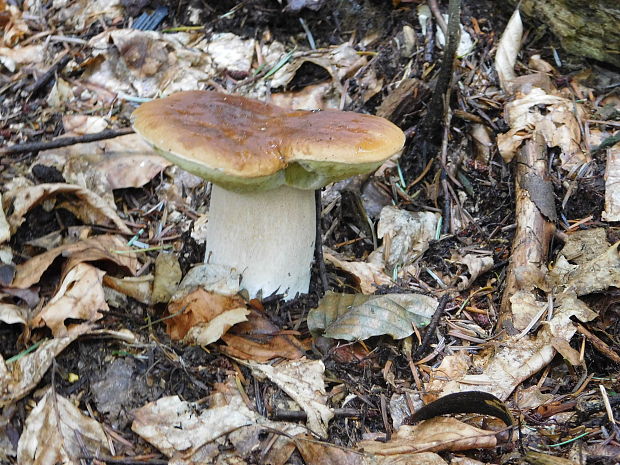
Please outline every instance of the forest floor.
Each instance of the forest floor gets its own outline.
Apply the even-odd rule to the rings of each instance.
[[[495,57],[511,14],[492,1],[464,2],[461,13],[461,46],[447,97],[433,93],[444,53],[435,17],[423,2],[274,0],[154,3],[139,1],[12,2],[0,2],[0,25],[5,33],[0,54],[1,149],[0,180],[4,217],[0,217],[0,463],[261,463],[284,464],[449,463],[620,464],[620,357],[620,260],[617,249],[620,202],[614,197],[620,115],[619,74],[603,65],[565,54],[556,39],[543,28],[525,22],[524,32],[505,42],[519,53],[514,72],[524,78],[517,88],[504,85]],[[206,89],[248,96],[289,108],[334,108],[386,117],[404,131],[408,138],[401,159],[388,161],[372,175],[355,177],[325,187],[321,193],[320,226],[325,269],[314,263],[310,293],[286,300],[279,294],[251,300],[234,291],[234,275],[216,275],[209,286],[190,281],[188,273],[203,261],[210,184],[157,157],[135,133],[54,148],[48,141],[131,127],[131,114],[143,100],[191,89]],[[198,344],[216,314],[232,322],[207,344]],[[423,422],[411,414],[440,397],[466,392],[426,411]],[[8,152],[5,147],[32,142],[42,145]],[[526,162],[527,150],[537,150],[533,163]],[[423,126],[441,108],[433,127]],[[240,307],[246,321],[232,320]]]

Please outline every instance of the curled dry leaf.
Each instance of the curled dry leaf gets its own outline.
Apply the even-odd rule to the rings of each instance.
[[[185,342],[196,343],[206,345],[219,339],[230,327],[239,322],[246,321],[247,310],[244,300],[237,296],[226,296],[206,291],[198,287],[181,297],[177,297],[169,303],[168,308],[169,315],[175,315],[165,320],[167,332],[173,340],[185,340]],[[210,328],[211,323],[215,326]],[[189,336],[191,340],[185,339]]]
[[[131,248],[127,247],[126,242],[122,237],[113,235],[101,235],[58,247],[32,258],[16,267],[16,274],[12,286],[18,288],[27,288],[38,282],[42,275],[58,256],[62,256],[67,258],[64,269],[66,273],[78,264],[84,262],[105,261],[116,264],[131,274],[136,274],[139,264],[135,254]]]
[[[327,405],[327,397],[325,389],[324,376],[325,367],[322,361],[314,361],[304,359],[300,360],[286,361],[274,366],[268,364],[248,363],[254,375],[262,379],[267,378],[278,386],[300,406],[307,413],[307,426],[314,433],[323,438],[327,437],[327,429],[329,421],[333,418],[333,412]]]
[[[360,262],[353,262],[342,260],[332,253],[324,252],[324,259],[329,263],[351,274],[359,284],[361,292],[365,294],[374,294],[378,286],[392,286],[393,282],[387,274],[383,270],[383,266],[374,263]]]
[[[617,242],[600,255],[587,262],[580,265],[575,269],[567,274],[565,284],[568,289],[572,289],[579,296],[585,295],[604,290],[610,287],[620,287],[620,255],[618,251],[619,242]]]
[[[530,138],[536,133],[543,135],[547,147],[559,147],[561,151],[560,158],[562,168],[567,171],[574,169],[589,161],[589,157],[581,147],[581,132],[578,120],[583,118],[583,112],[579,105],[568,99],[548,93],[537,87],[532,87],[527,94],[518,94],[516,99],[505,106],[505,118],[511,129],[507,133],[498,135],[498,146],[500,153],[506,162],[510,162],[525,139]]]
[[[435,235],[439,214],[430,212],[411,212],[391,206],[386,206],[381,211],[380,218],[377,229],[377,236],[383,239],[383,252],[386,269],[390,272],[396,267],[402,267],[410,264],[422,255],[428,249],[429,243]]]
[[[28,416],[24,425],[24,429],[18,445],[17,462],[23,465],[53,465],[59,463],[70,465],[77,465],[81,463],[84,456],[96,456],[102,453],[110,454],[108,438],[101,424],[95,420],[85,415],[72,403],[49,388],[45,394]]]
[[[103,279],[103,284],[107,287],[122,294],[132,298],[144,304],[148,305],[152,304],[152,290],[154,277],[150,274],[142,275],[143,276],[117,278],[106,274]]]
[[[127,234],[131,232],[111,206],[99,196],[93,192],[75,185],[59,183],[49,183],[15,188],[5,194],[3,206],[5,209],[12,205],[12,213],[7,217],[12,233],[24,222],[24,217],[30,209],[51,197],[60,194],[70,194],[78,198],[79,202],[64,202],[58,206],[69,210],[86,223],[114,225],[122,232]]]
[[[592,311],[572,292],[565,291],[555,296],[554,316],[538,329],[522,337],[512,336],[502,341],[502,345],[493,351],[483,351],[473,357],[472,365],[483,369],[479,374],[456,373],[453,377],[445,376],[440,367],[434,371],[433,381],[428,387],[428,391],[441,391],[443,395],[468,390],[476,390],[490,393],[502,400],[506,399],[518,385],[550,363],[555,354],[553,338],[561,338],[569,341],[576,331],[575,327],[571,320],[572,316],[583,322],[590,321],[597,315]]]
[[[110,309],[105,300],[102,282],[104,272],[93,266],[85,263],[79,263],[67,273],[57,292],[52,298],[30,322],[30,326],[34,328],[46,326],[50,328],[54,337],[65,337],[70,329],[65,324],[65,320],[80,320],[84,322],[91,323],[103,318],[100,310],[106,311]]]
[[[7,303],[0,302],[0,321],[6,324],[21,324],[25,325],[27,317],[27,310],[16,305]]]
[[[582,265],[599,256],[605,254],[610,246],[607,240],[606,228],[591,228],[593,229],[579,230],[575,231],[568,235],[567,240],[560,253],[565,259],[578,265]]]
[[[233,443],[232,433],[258,427],[282,432],[284,436],[293,436],[305,432],[304,428],[298,425],[282,422],[272,422],[247,407],[238,391],[233,380],[229,379],[225,385],[216,385],[216,390],[211,394],[210,408],[202,410],[199,404],[182,401],[177,396],[165,397],[150,403],[134,411],[134,419],[132,430],[178,464],[207,463],[216,463],[221,450],[218,446],[228,440]],[[262,448],[257,435],[255,441],[249,444],[250,449]]]
[[[155,303],[168,302],[176,290],[182,278],[182,273],[178,259],[175,255],[168,253],[160,253],[157,257],[155,263],[155,274],[153,283],[152,296],[151,301]]]
[[[356,294],[339,294],[330,292],[321,300],[319,307],[310,311],[308,317],[308,326],[311,331],[317,333],[322,331],[325,337],[348,340],[361,340],[380,335],[389,335],[396,339],[400,339],[410,336],[413,332],[413,326],[422,327],[428,324],[437,306],[437,299],[419,294],[391,294],[375,296],[367,296]]]
[[[500,39],[497,50],[495,60],[495,67],[503,90],[508,93],[512,92],[510,81],[515,78],[514,68],[516,63],[516,58],[521,47],[521,43],[523,34],[523,27],[522,22],[518,8],[517,8],[511,17]]]
[[[42,342],[36,350],[8,364],[0,356],[0,408],[15,402],[30,393],[37,385],[41,380],[57,355],[82,334],[86,332],[87,328],[81,326],[69,332],[67,336]]]
[[[397,455],[411,453],[418,451],[432,452],[445,451],[460,451],[464,450],[497,447],[500,443],[496,436],[497,432],[480,429],[449,417],[437,417],[414,426],[406,425],[401,426],[388,442],[371,441],[361,441],[357,446],[369,453],[379,455]]]
[[[23,45],[16,48],[0,47],[0,62],[12,73],[24,66],[41,64],[45,56],[45,47],[39,44]]]
[[[227,344],[219,348],[221,351],[231,356],[245,360],[250,360],[258,362],[265,362],[278,357],[293,360],[304,356],[305,351],[301,344],[294,336],[279,334],[280,330],[262,313],[255,310],[251,310],[247,321],[237,324],[227,333],[222,336],[222,340]]]
[[[460,274],[459,278],[461,281],[457,287],[460,291],[464,290],[470,287],[477,278],[488,271],[493,267],[494,263],[493,257],[490,255],[468,254],[462,257],[456,257],[455,260],[459,263],[466,265],[470,276],[469,278]]]

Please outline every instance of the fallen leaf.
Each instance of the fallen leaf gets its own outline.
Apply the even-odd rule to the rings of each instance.
[[[21,324],[25,325],[27,317],[27,310],[16,305],[7,303],[0,302],[0,321],[6,324]]]
[[[467,266],[470,277],[468,278],[462,274],[459,275],[460,282],[456,288],[461,291],[469,288],[480,275],[485,273],[493,267],[494,263],[492,255],[467,254],[464,256],[457,256],[452,258],[458,263],[461,263]]]
[[[36,350],[21,357],[11,363],[7,363],[0,356],[0,408],[11,404],[22,398],[38,385],[57,355],[88,329],[82,326],[75,331],[69,333],[66,337],[62,337],[42,342]]]
[[[221,338],[227,345],[220,347],[221,351],[231,356],[244,360],[250,360],[258,362],[266,362],[272,359],[281,357],[286,359],[293,360],[303,357],[305,352],[299,341],[293,335],[282,335],[278,334],[280,330],[264,315],[256,310],[252,310],[248,316],[248,321],[237,324]]]
[[[329,292],[320,302],[319,307],[310,311],[308,317],[308,327],[312,332],[317,333],[324,329],[323,336],[336,339],[342,339],[350,341],[367,339],[371,337],[388,334],[397,340],[410,336],[413,332],[413,326],[423,327],[429,323],[437,305],[436,299],[418,294],[391,294],[375,296],[365,296],[357,294],[339,294]]]
[[[0,47],[0,62],[12,73],[27,65],[34,65],[42,63],[45,55],[45,46],[38,44],[32,44],[14,48]]]
[[[95,457],[102,453],[110,454],[107,436],[101,424],[95,420],[85,415],[71,402],[49,388],[35,407],[29,414],[25,422],[23,431],[18,443],[17,456],[18,463],[25,465],[54,465],[58,463],[70,465],[79,465],[86,455]]]
[[[151,301],[154,303],[168,302],[176,290],[182,278],[182,272],[177,257],[172,254],[163,252],[157,255],[155,263],[155,274],[153,283],[152,296]]]
[[[365,294],[374,294],[378,286],[391,286],[394,284],[390,277],[383,271],[383,266],[372,263],[362,262],[351,262],[342,260],[333,254],[328,252],[324,252],[324,257],[325,261],[351,274],[358,281],[361,292]]]
[[[183,278],[178,287],[178,292],[185,292],[186,289],[192,289],[199,286],[207,291],[222,295],[235,295],[241,290],[240,285],[240,275],[235,269],[225,265],[206,263],[202,263],[191,268]]]
[[[34,257],[16,267],[16,273],[12,286],[18,288],[27,288],[38,282],[43,274],[58,256],[62,256],[67,258],[64,269],[65,273],[81,262],[91,262],[103,260],[118,265],[130,273],[135,274],[139,266],[135,253],[131,248],[127,247],[126,242],[122,237],[113,235],[100,235],[71,244],[61,246]]]
[[[274,366],[268,364],[248,363],[254,375],[261,379],[267,378],[278,386],[289,396],[306,412],[308,428],[314,433],[323,438],[327,437],[327,429],[329,421],[333,418],[333,411],[327,405],[327,397],[325,389],[324,375],[325,367],[322,361],[302,360],[285,361]]]
[[[383,252],[386,269],[390,272],[396,267],[402,267],[411,264],[427,250],[430,242],[435,236],[439,215],[431,212],[411,212],[391,206],[386,206],[381,211],[380,218],[377,228],[377,236],[383,239]]]
[[[561,167],[566,171],[577,169],[591,159],[581,147],[582,140],[579,120],[583,119],[583,111],[579,105],[568,99],[549,93],[538,87],[532,87],[527,94],[518,93],[516,99],[505,106],[505,119],[510,127],[509,131],[497,137],[498,147],[501,155],[506,162],[510,162],[525,139],[531,138],[533,133],[543,135],[546,144],[549,148],[559,147],[561,151],[559,158],[561,162]]]
[[[578,299],[574,292],[565,291],[555,296],[555,306],[552,319],[548,321],[535,332],[523,336],[517,335],[502,340],[502,345],[494,349],[481,352],[473,357],[472,365],[479,368],[479,374],[469,374],[466,368],[455,373],[455,376],[448,378],[440,368],[433,370],[432,381],[427,387],[428,392],[439,392],[443,395],[468,390],[477,390],[493,394],[501,400],[505,400],[517,386],[550,363],[556,353],[552,343],[554,336],[569,341],[577,330],[570,318],[574,317],[583,322],[591,321],[597,316],[587,305]]]
[[[422,451],[428,452],[455,451],[497,447],[499,443],[496,437],[496,432],[478,428],[449,417],[437,417],[414,426],[402,425],[388,442],[370,441],[361,441],[356,445],[368,453],[379,455],[397,455]]]
[[[183,340],[190,343],[198,343],[206,345],[217,340],[233,325],[246,319],[248,312],[244,300],[237,296],[226,296],[208,292],[201,288],[197,288],[181,297],[177,297],[168,304],[168,313],[173,316],[165,320],[167,331],[172,340]],[[211,329],[209,325],[215,321],[215,326]],[[192,327],[196,329],[190,334]],[[219,332],[215,331],[216,327]]]
[[[580,265],[574,270],[569,272],[566,276],[565,286],[569,289],[574,290],[577,295],[580,296],[602,291],[610,287],[620,287],[620,255],[618,251],[619,242],[617,242],[600,255],[587,262]]]
[[[51,183],[32,186],[19,187],[5,193],[3,207],[12,206],[12,212],[7,219],[13,233],[24,221],[24,217],[30,209],[51,197],[61,194],[70,194],[78,198],[79,202],[61,202],[56,207],[68,209],[83,221],[87,223],[107,225],[114,224],[121,232],[129,234],[131,232],[112,207],[99,196],[88,190],[75,185],[59,183]]]
[[[31,321],[29,326],[36,328],[46,326],[50,328],[54,337],[63,337],[67,335],[69,327],[65,326],[65,320],[80,320],[87,323],[95,322],[104,316],[99,312],[110,310],[105,300],[102,282],[104,272],[93,266],[85,263],[79,263],[67,273],[57,292],[51,299]]]
[[[210,408],[202,410],[199,404],[181,401],[178,396],[165,397],[150,403],[134,411],[134,419],[132,430],[178,464],[207,463],[215,463],[222,450],[219,446],[235,432],[242,432],[248,428],[258,427],[259,431],[264,429],[280,431],[288,437],[303,433],[306,429],[298,425],[282,422],[272,422],[247,407],[236,388],[233,380],[229,379],[225,385],[216,385],[216,389],[211,396]],[[256,440],[249,445],[250,449],[262,449],[257,435],[251,435]]]
[[[569,234],[566,242],[560,253],[567,260],[578,265],[582,265],[599,256],[604,254],[610,246],[607,240],[606,228],[591,228],[593,229],[579,230],[575,231]]]
[[[129,277],[117,278],[106,274],[103,279],[103,284],[107,287],[122,294],[132,298],[140,302],[148,305],[152,304],[152,294],[153,276],[149,274],[136,277]]]
[[[518,7],[513,13],[500,39],[496,53],[495,60],[495,67],[503,90],[508,93],[512,92],[510,81],[515,78],[514,68],[516,63],[516,58],[521,47],[521,43],[523,34],[523,27]]]

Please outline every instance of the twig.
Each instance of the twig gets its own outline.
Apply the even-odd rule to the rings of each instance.
[[[448,294],[444,294],[440,299],[436,310],[428,326],[427,326],[425,334],[422,341],[420,345],[416,350],[412,358],[415,359],[419,358],[426,350],[434,333],[443,314],[449,298]]]
[[[30,152],[37,152],[43,150],[52,149],[90,142],[108,139],[134,133],[133,128],[123,128],[121,129],[112,129],[106,130],[96,133],[79,136],[63,137],[48,141],[43,141],[19,144],[14,145],[0,149],[0,156],[25,153]]]
[[[274,410],[273,414],[270,417],[271,420],[278,421],[303,421],[307,420],[307,415],[305,411],[299,410]],[[348,418],[361,417],[365,414],[358,409],[348,408],[337,408],[333,410],[334,417],[339,418]]]
[[[448,36],[448,27],[440,10],[438,5],[437,0],[427,0],[428,5],[436,20],[438,25],[443,32],[444,36]]]
[[[42,75],[32,86],[30,90],[30,98],[32,98],[54,78],[57,72],[58,72],[66,66],[71,59],[71,55],[67,54],[63,56]]]
[[[615,352],[602,340],[592,333],[582,325],[578,323],[577,326],[577,330],[587,338],[597,350],[615,363],[620,364],[620,356]]]

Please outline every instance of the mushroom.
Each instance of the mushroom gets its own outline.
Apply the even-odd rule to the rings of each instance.
[[[405,140],[403,132],[391,122],[379,117],[335,110],[311,111],[290,111],[274,105],[242,97],[207,91],[186,91],[142,104],[132,115],[134,129],[162,155],[182,168],[213,183],[206,231],[207,243],[205,261],[234,267],[242,276],[241,284],[252,296],[285,293],[288,299],[308,292],[316,231],[314,190],[332,182],[373,170],[385,160],[401,151]]]

